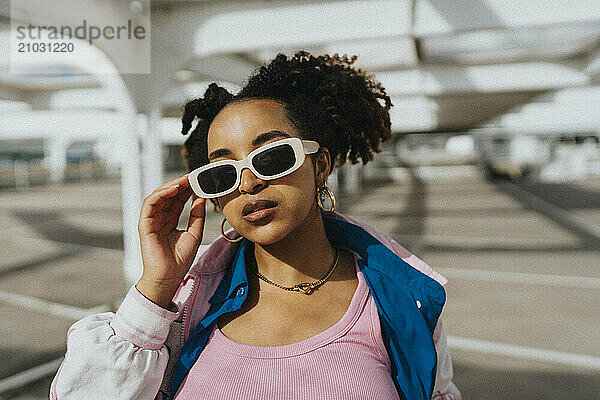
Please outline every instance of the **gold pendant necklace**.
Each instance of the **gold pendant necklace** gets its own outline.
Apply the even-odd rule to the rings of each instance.
[[[325,275],[320,279],[312,283],[308,282],[300,283],[293,286],[284,286],[274,282],[270,280],[261,274],[257,271],[254,271],[258,277],[265,282],[285,290],[290,291],[296,291],[308,295],[310,294],[320,286],[325,283],[332,274],[338,263],[339,259],[339,251],[336,247],[336,258],[334,263]]]

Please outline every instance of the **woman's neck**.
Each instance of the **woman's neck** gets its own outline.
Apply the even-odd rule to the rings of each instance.
[[[327,239],[322,218],[319,211],[311,212],[300,226],[277,243],[266,245],[255,244],[254,253],[258,271],[274,282],[287,286],[292,286],[299,283],[319,279],[328,272],[336,257],[336,250]]]

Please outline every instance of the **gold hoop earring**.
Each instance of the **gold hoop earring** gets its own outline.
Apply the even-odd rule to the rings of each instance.
[[[235,243],[241,241],[243,238],[243,236],[240,236],[240,237],[236,239],[232,239],[226,236],[224,230],[224,225],[226,221],[226,218],[224,218],[221,224],[220,229],[221,234],[228,242]]]
[[[331,190],[325,185],[317,188],[317,204],[321,211],[326,214],[330,214],[334,212],[336,204],[335,196]]]

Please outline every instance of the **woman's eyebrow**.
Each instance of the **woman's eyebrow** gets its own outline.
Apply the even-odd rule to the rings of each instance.
[[[253,139],[252,144],[253,146],[257,146],[270,140],[276,138],[281,137],[286,138],[293,137],[287,133],[277,130],[273,130],[268,132],[262,133]],[[214,151],[210,153],[208,158],[211,160],[223,156],[227,155],[232,153],[230,149],[225,148],[221,148]]]
[[[259,135],[253,140],[252,144],[255,146],[259,145],[270,140],[274,138],[281,137],[288,138],[292,136],[284,132],[277,130],[271,130],[273,131],[266,132]]]
[[[222,149],[218,149],[210,153],[208,157],[209,159],[210,160],[223,156],[230,154],[231,154],[231,150],[224,148],[220,148]]]

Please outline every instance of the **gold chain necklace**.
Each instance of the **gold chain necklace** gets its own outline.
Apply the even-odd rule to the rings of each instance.
[[[274,282],[270,280],[261,274],[257,271],[254,271],[258,277],[265,282],[285,290],[290,291],[296,291],[308,295],[312,293],[316,289],[324,283],[332,274],[338,263],[339,259],[339,251],[340,250],[336,249],[336,258],[334,263],[327,273],[320,279],[312,283],[308,282],[300,283],[293,286],[284,286]]]

